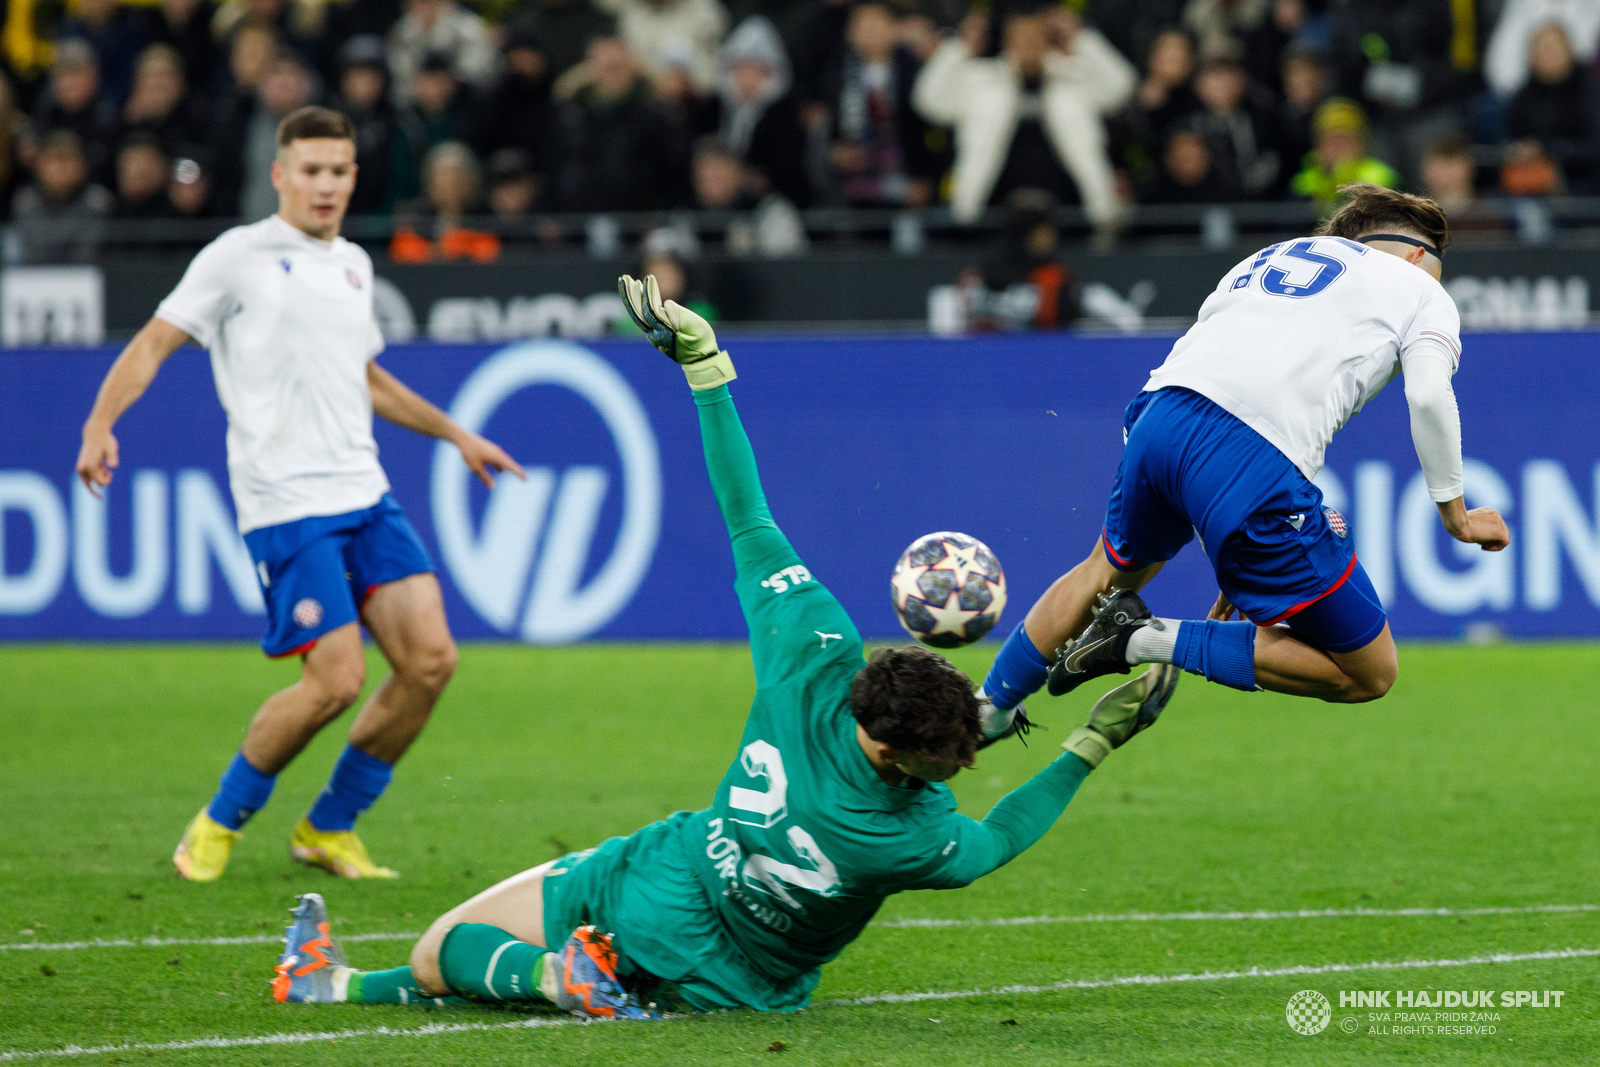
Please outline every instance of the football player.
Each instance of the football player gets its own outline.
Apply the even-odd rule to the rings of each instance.
[[[857,937],[887,897],[904,890],[959,888],[1011,861],[1050,829],[1094,766],[1161,714],[1179,674],[1160,666],[1106,694],[1065,742],[1067,751],[998,803],[981,822],[959,814],[946,781],[973,762],[976,749],[1016,728],[1008,720],[985,727],[968,678],[941,657],[917,646],[882,650],[863,663],[863,642],[841,605],[804,566],[768,511],[751,449],[729,391],[735,368],[703,318],[660,296],[653,276],[641,283],[625,277],[619,286],[634,318],[652,343],[683,366],[698,413],[706,462],[737,563],[734,588],[748,622],[757,689],[738,752],[710,804],[525,871],[483,891],[435,921],[412,950],[409,966],[365,974],[348,968],[332,939],[321,897],[302,896],[273,984],[279,1001],[401,1003],[454,996],[483,1001],[544,1001],[589,1016],[646,1018],[660,1008],[793,1010],[806,1006],[823,966]]]
[[[205,247],[109,370],[82,433],[76,471],[92,493],[110,484],[119,458],[114,422],[142,395],[170,355],[191,340],[209,350],[217,391],[226,413],[229,479],[241,533],[253,560],[268,614],[267,656],[300,658],[301,678],[262,704],[210,802],[191,820],[172,857],[179,874],[196,882],[220,878],[246,821],[268,802],[278,774],[317,734],[356,701],[365,680],[364,623],[393,669],[363,705],[324,792],[293,830],[291,856],[344,877],[395,877],[395,872],[373,862],[353,828],[357,817],[384,793],[395,765],[424,727],[456,664],[456,652],[428,552],[389,490],[372,432],[373,413],[414,431],[455,443],[468,467],[490,484],[496,470],[523,471],[500,447],[460,427],[375,362],[384,345],[373,310],[373,266],[366,251],[338,235],[356,175],[354,131],[348,118],[326,108],[307,106],[282,119],[272,173],[280,210],[258,223],[231,228]]]
[[[1450,536],[1488,551],[1505,549],[1510,534],[1497,511],[1465,505],[1460,420],[1451,384],[1461,353],[1458,310],[1440,282],[1449,224],[1435,201],[1366,184],[1345,186],[1346,201],[1315,236],[1274,244],[1242,261],[1222,278],[1190,328],[1125,411],[1123,455],[1113,485],[1101,535],[1090,556],[1047,589],[998,654],[981,693],[999,709],[1013,708],[1048,681],[1051,694],[1065,693],[1091,678],[1145,663],[1171,663],[1225,685],[1356,703],[1381,698],[1397,679],[1397,656],[1384,609],[1356,556],[1346,523],[1313,483],[1334,433],[1402,371],[1413,439],[1430,495]],[[1214,569],[1220,595],[1207,621],[1155,618],[1137,593],[1196,534]]]

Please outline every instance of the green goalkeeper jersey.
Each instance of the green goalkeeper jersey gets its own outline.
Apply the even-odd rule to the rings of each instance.
[[[877,774],[859,745],[848,694],[855,674],[863,665],[863,642],[843,607],[810,573],[769,517],[745,437],[725,387],[696,395],[711,477],[732,536],[737,572],[735,587],[750,629],[757,692],[736,757],[707,809],[670,823],[730,937],[769,978],[780,982],[809,972],[840,954],[890,895],[907,889],[960,887],[999,867],[1037,840],[1058,817],[1089,770],[1076,755],[1067,752],[998,804],[982,822],[960,815],[948,787],[915,779],[891,786]]]

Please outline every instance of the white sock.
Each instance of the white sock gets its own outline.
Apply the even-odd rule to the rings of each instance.
[[[331,974],[334,1002],[339,1003],[348,1002],[348,989],[351,978],[356,973],[354,969],[346,966],[334,966],[331,970]]]
[[[1126,651],[1126,661],[1131,665],[1146,663],[1172,663],[1180,620],[1155,618],[1149,624],[1138,629],[1131,635]]]

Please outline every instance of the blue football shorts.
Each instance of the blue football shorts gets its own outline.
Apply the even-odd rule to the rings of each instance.
[[[393,496],[387,493],[373,506],[337,515],[311,517],[250,531],[244,536],[267,607],[269,626],[261,646],[268,656],[277,658],[306,653],[322,635],[358,619],[361,606],[376,587],[416,574],[434,572],[433,564],[416,531]]]
[[[1139,394],[1125,412],[1126,444],[1107,508],[1102,543],[1109,561],[1120,570],[1136,570],[1171,559],[1197,534],[1212,564],[1220,590],[1244,617],[1260,625],[1287,623],[1296,635],[1326,652],[1348,652],[1362,647],[1378,636],[1386,623],[1385,611],[1358,561],[1345,518],[1323,504],[1322,493],[1282,452],[1228,411],[1193,390],[1173,387]]]

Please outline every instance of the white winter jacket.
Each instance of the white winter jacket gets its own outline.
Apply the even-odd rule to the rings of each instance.
[[[1017,125],[1022,75],[1003,55],[996,58],[972,58],[961,41],[951,39],[928,60],[914,84],[912,104],[928,121],[955,128],[956,159],[952,176],[951,209],[958,221],[971,222],[979,218],[1003,169]],[[1106,149],[1106,134],[1102,116],[1119,108],[1131,95],[1136,83],[1136,71],[1099,32],[1084,27],[1076,32],[1071,54],[1052,52],[1045,60],[1041,124],[1060,161],[1077,185],[1087,214],[1098,225],[1114,220],[1118,210],[1113,171]]]

